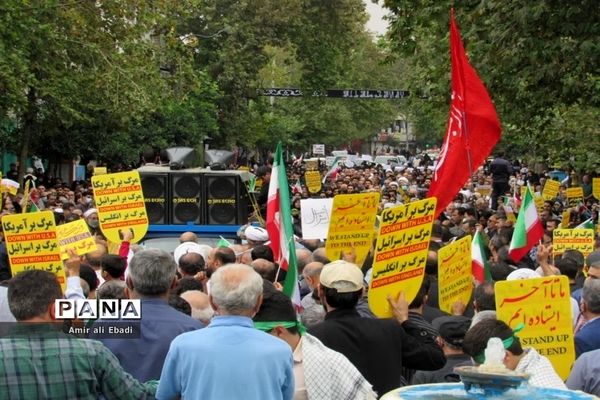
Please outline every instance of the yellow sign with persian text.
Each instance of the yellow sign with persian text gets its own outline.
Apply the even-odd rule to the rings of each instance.
[[[568,209],[562,213],[561,229],[562,228],[566,229],[569,227],[570,221],[570,217],[571,213],[570,209]]]
[[[561,378],[566,381],[575,358],[574,341],[569,283],[567,276],[550,276],[538,278],[496,282],[495,287],[497,318],[505,322],[513,329],[523,322],[525,328],[517,335],[523,347],[533,347],[542,355],[547,357]]]
[[[594,251],[594,229],[553,229],[553,255],[558,255],[562,254],[567,250],[578,250],[585,256]]]
[[[433,221],[437,202],[436,198],[426,199],[386,209],[382,212],[380,226],[375,249],[372,272],[369,289],[368,299],[370,308],[375,315],[381,318],[391,317],[392,313],[387,300],[388,295],[396,296],[400,291],[405,292],[406,300],[409,304],[414,298],[421,287],[424,274]]]
[[[73,249],[79,255],[83,255],[96,250],[97,246],[95,240],[92,236],[84,219],[80,219],[66,224],[58,225],[56,229],[57,233],[58,241],[61,253],[61,257],[63,260],[69,258],[68,251],[69,249]]]
[[[110,242],[119,243],[123,240],[123,235],[126,230],[130,230],[133,235],[131,242],[135,243],[141,240],[147,232],[148,226],[148,219],[143,196],[139,171],[126,172],[96,176],[92,177],[92,182],[94,197],[99,219],[101,230]]]
[[[374,227],[379,204],[380,194],[377,192],[359,194],[339,195],[334,197],[326,244],[326,255],[332,261],[340,259],[342,252],[354,252],[356,256],[355,262],[358,266],[362,266],[367,255],[371,249],[374,235]]]
[[[462,238],[441,248],[438,253],[438,294],[440,310],[452,314],[452,304],[459,300],[464,304],[467,305],[471,297],[473,286],[472,264],[471,257],[471,235]]]
[[[313,194],[318,193],[321,189],[322,185],[320,172],[316,170],[312,170],[310,171],[306,171],[304,176],[307,188],[309,192]]]
[[[555,199],[558,195],[560,187],[560,183],[558,181],[549,179],[545,181],[544,187],[542,192],[542,196],[545,201],[551,201]]]
[[[592,181],[592,193],[593,197],[597,200],[600,200],[600,178],[593,178]]]
[[[567,188],[566,192],[567,194],[567,199],[569,207],[573,207],[578,206],[580,202],[583,202],[584,195],[583,194],[583,188],[581,187],[570,187],[572,188]]]
[[[43,270],[55,274],[64,292],[66,285],[66,278],[60,254],[60,249],[57,236],[54,213],[50,211],[41,211],[43,212],[7,215],[2,218],[2,225],[11,269],[13,276],[21,272],[29,270]]]

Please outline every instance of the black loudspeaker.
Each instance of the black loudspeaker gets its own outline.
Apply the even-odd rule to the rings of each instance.
[[[204,224],[203,201],[203,176],[199,173],[179,173],[171,172],[171,224],[186,224],[189,222],[196,224]]]
[[[206,202],[206,220],[208,225],[242,225],[247,223],[248,217],[248,199],[247,192],[239,176],[234,174],[205,174]]]
[[[168,189],[169,175],[165,173],[143,173],[141,176],[141,184],[147,213],[150,224],[169,224],[169,209],[170,205],[168,201],[169,196]]]

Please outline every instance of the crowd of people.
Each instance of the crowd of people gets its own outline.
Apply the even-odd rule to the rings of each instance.
[[[16,324],[27,327],[0,339],[0,398],[94,399],[187,398],[228,399],[375,399],[400,386],[460,381],[454,367],[484,363],[488,339],[498,337],[505,343],[504,363],[507,369],[528,374],[530,386],[581,390],[599,396],[600,336],[595,333],[600,320],[600,246],[597,235],[594,251],[586,256],[574,249],[554,258],[552,254],[552,231],[562,226],[567,211],[570,229],[587,220],[598,221],[598,200],[593,197],[590,176],[585,174],[580,182],[562,181],[558,195],[538,210],[545,230],[544,239],[517,263],[507,253],[513,230],[512,211],[518,212],[520,186],[529,184],[538,196],[551,176],[498,157],[478,170],[434,223],[422,287],[409,303],[402,292],[387,299],[394,318],[378,319],[369,310],[367,299],[373,259],[372,252],[361,266],[356,264],[352,254],[342,254],[342,260],[328,260],[324,241],[302,238],[301,199],[371,191],[381,192],[380,210],[425,197],[434,172],[431,163],[410,161],[406,165],[386,166],[369,163],[333,168],[317,164],[325,179],[320,191],[311,194],[303,178],[308,165],[298,162],[287,167],[291,187],[301,307],[297,307],[281,290],[286,273],[278,268],[265,228],[254,223],[241,228],[237,243],[223,241],[213,247],[191,232],[181,233],[179,246],[171,253],[155,249],[145,249],[129,243],[130,236],[118,244],[108,243],[102,234],[89,182],[38,181],[29,193],[36,208],[54,211],[58,224],[84,218],[97,242],[97,250],[79,258],[73,254],[65,263],[67,281],[65,293],[50,272],[32,270],[11,277],[5,243],[1,244],[0,322],[14,321],[38,324]],[[520,342],[517,332],[496,318],[495,281],[565,274],[570,281],[574,337],[577,359],[565,383],[546,356]],[[469,303],[455,302],[450,315],[440,310],[438,295],[438,250],[456,238],[472,235],[479,230],[487,244],[492,280],[476,285]],[[112,337],[95,328],[115,323],[109,320],[74,321],[90,326],[90,333],[77,338],[68,335],[73,325],[61,324],[61,331],[54,329],[54,300],[65,297],[69,299],[140,299],[143,310],[136,337]],[[265,207],[271,168],[268,164],[254,170],[264,183],[257,197],[258,211]],[[3,193],[3,214],[21,211],[22,198]],[[570,186],[583,186],[584,198],[576,204],[569,204],[565,191]]]

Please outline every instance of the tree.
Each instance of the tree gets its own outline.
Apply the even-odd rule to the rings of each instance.
[[[188,82],[191,70],[184,65],[191,63],[190,52],[175,33],[176,20],[194,3],[190,1],[177,2],[177,6],[167,0],[148,2],[114,1],[64,3],[57,0],[23,2],[10,0],[4,2],[0,12],[0,85],[2,91],[0,115],[16,120],[17,148],[20,154],[20,176],[22,176],[28,154],[33,151],[41,155],[75,156],[83,152],[95,156],[105,154],[128,153],[124,158],[136,158],[135,149],[143,144],[129,136],[132,125],[174,93],[170,85]],[[159,69],[174,63],[176,67],[167,80]]]
[[[486,85],[496,105],[503,127],[503,139],[500,145],[515,155],[533,161],[541,161],[553,157],[555,162],[587,169],[600,169],[600,159],[591,162],[587,156],[589,141],[573,139],[578,132],[586,132],[596,137],[600,135],[597,116],[600,103],[599,87],[600,75],[600,27],[596,22],[597,2],[588,0],[568,4],[547,0],[526,1],[522,0],[492,1],[470,1],[456,3],[456,16],[472,63]],[[444,129],[446,115],[438,110],[446,110],[449,98],[449,69],[448,38],[449,12],[452,2],[424,0],[417,1],[385,0],[384,4],[392,11],[389,45],[395,54],[405,57],[411,68],[408,77],[410,87],[421,91],[426,99],[424,108],[431,108],[431,114],[414,114],[420,127],[424,118],[434,119],[440,142]],[[414,111],[419,107],[419,100],[412,98],[410,105]],[[568,152],[558,146],[569,144]]]

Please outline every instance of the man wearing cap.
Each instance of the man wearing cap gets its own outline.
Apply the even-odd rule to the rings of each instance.
[[[463,316],[445,316],[433,320],[433,327],[439,332],[440,336],[438,340],[446,357],[446,363],[444,367],[435,371],[417,371],[411,380],[411,384],[423,384],[453,382],[459,382],[460,378],[454,371],[455,367],[466,365],[473,365],[470,356],[465,354],[462,347],[464,337],[470,326],[470,319]]]
[[[408,305],[402,292],[396,300],[388,299],[395,319],[374,319],[361,317],[355,308],[363,293],[363,274],[357,265],[339,259],[324,266],[320,276],[319,296],[327,312],[324,322],[314,326],[309,332],[323,342],[324,345],[345,355],[369,382],[373,384],[374,389],[380,396],[401,385],[402,366],[418,370],[434,370],[444,367],[445,358],[441,349],[430,336],[420,336],[420,331],[408,318]]]
[[[100,229],[99,222],[98,210],[94,208],[90,208],[82,214],[87,225],[89,230],[92,235],[103,235]]]

